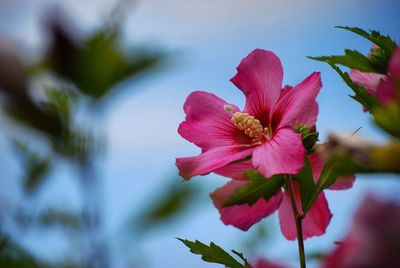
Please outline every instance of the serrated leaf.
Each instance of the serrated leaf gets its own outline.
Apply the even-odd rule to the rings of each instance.
[[[378,46],[386,51],[391,55],[393,52],[397,47],[397,45],[395,41],[388,36],[385,36],[381,35],[379,31],[370,30],[370,34],[362,29],[355,27],[341,26],[337,26],[334,28],[338,28],[353,32],[367,39]]]
[[[247,259],[244,257],[243,253],[233,250],[231,250],[232,252],[233,253],[238,256],[238,257],[244,261],[245,265],[245,267],[248,263]]]
[[[230,268],[244,268],[245,266],[239,262],[215,243],[211,242],[209,246],[208,246],[197,240],[194,242],[185,239],[177,238],[179,240],[183,243],[189,248],[192,253],[196,254],[201,255],[201,257],[204,261],[212,263],[216,263],[224,265]]]
[[[348,73],[344,72],[338,67],[335,64],[327,62],[342,78],[348,86],[352,89],[355,94],[355,95],[351,97],[363,105],[367,110],[371,112],[375,107],[379,106],[378,102],[365,88],[354,83],[349,76]]]
[[[306,157],[305,162],[305,164],[300,173],[298,176],[298,180],[299,182],[301,199],[302,203],[302,208],[304,212],[316,191],[316,186],[313,179],[313,174],[311,164],[308,157]]]
[[[310,58],[319,61],[335,64],[339,64],[343,65],[352,69],[356,69],[365,72],[386,73],[386,67],[377,64],[373,61],[359,52],[355,50],[345,49],[345,55],[334,55],[330,56],[312,57],[308,57]]]
[[[233,195],[231,195],[227,201],[223,205],[223,207],[246,204],[251,205],[258,201],[261,198],[268,200],[277,193],[280,189],[284,182],[282,175],[276,175],[268,179],[263,176],[255,171],[249,171],[244,175],[249,179],[248,183],[243,186],[236,189]]]

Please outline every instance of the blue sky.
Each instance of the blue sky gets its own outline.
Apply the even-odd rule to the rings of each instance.
[[[172,65],[168,69],[126,87],[136,87],[135,91],[123,95],[115,100],[115,106],[106,113],[105,124],[100,127],[108,134],[107,154],[100,166],[104,184],[104,206],[107,218],[107,230],[112,233],[133,207],[145,204],[147,195],[165,183],[166,176],[177,173],[174,165],[175,157],[195,155],[199,152],[198,148],[182,139],[175,130],[184,118],[182,107],[186,97],[193,90],[209,91],[242,107],[244,102],[243,96],[229,81],[241,59],[256,47],[274,51],[281,59],[284,70],[284,83],[294,85],[314,71],[321,71],[324,86],[318,97],[320,111],[317,126],[323,140],[329,132],[350,133],[360,127],[360,133],[370,138],[384,140],[386,136],[373,126],[367,114],[363,113],[361,107],[346,95],[352,93],[331,69],[324,64],[307,59],[307,55],[325,55],[341,53],[344,48],[352,48],[367,53],[371,44],[357,36],[339,29],[334,29],[334,25],[345,25],[376,29],[400,40],[400,29],[398,23],[399,2],[395,0],[340,0],[334,1],[312,0],[284,0],[280,1],[242,0],[197,1],[193,0],[141,0],[127,7],[127,19],[124,25],[124,38],[125,42],[159,47],[170,52]],[[240,249],[242,240],[247,234],[233,228],[224,226],[218,219],[219,215],[208,199],[204,198],[204,205],[189,214],[182,223],[159,232],[144,241],[142,250],[144,255],[154,254],[152,258],[147,260],[151,267],[214,267],[201,261],[199,257],[189,253],[174,237],[213,241],[227,248]],[[83,30],[88,31],[97,25],[113,5],[113,1],[35,1],[5,1],[0,4],[0,36],[11,36],[33,52],[42,46],[38,20],[44,13],[48,4],[58,6],[74,19],[76,25],[84,25]],[[330,248],[343,234],[360,199],[365,193],[373,190],[384,196],[394,196],[400,185],[391,176],[359,177],[353,189],[347,191],[331,192],[327,194],[333,217],[326,236],[308,240],[305,247],[311,251]],[[279,232],[276,214],[271,220],[272,229],[276,234],[260,253],[273,259],[296,260],[296,243],[285,241]],[[75,188],[65,179],[54,185],[55,195],[73,196]],[[223,184],[225,179],[212,175],[193,179],[211,189]],[[18,5],[24,5],[24,10],[17,9]]]

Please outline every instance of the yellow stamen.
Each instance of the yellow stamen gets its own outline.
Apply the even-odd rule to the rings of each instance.
[[[254,118],[254,116],[250,116],[250,115],[246,113],[237,112],[235,113],[234,113],[231,120],[235,125],[238,129],[244,131],[245,134],[252,138],[259,138],[262,136],[264,129],[259,120]]]
[[[247,113],[237,112],[233,113],[233,108],[230,104],[225,104],[224,106],[224,110],[228,112],[232,117],[231,120],[236,127],[250,137],[253,138],[253,142],[258,141],[263,134],[264,133],[264,129],[260,121]]]

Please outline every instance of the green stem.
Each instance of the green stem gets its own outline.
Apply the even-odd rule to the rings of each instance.
[[[296,226],[297,236],[298,246],[300,265],[301,268],[306,268],[306,260],[305,255],[304,244],[302,228],[302,221],[304,217],[304,215],[299,213],[297,206],[295,197],[294,188],[291,176],[285,176],[285,179],[287,187],[288,188],[291,200],[291,203],[295,220]]]

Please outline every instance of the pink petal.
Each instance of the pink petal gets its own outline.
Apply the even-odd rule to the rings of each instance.
[[[260,259],[251,267],[258,268],[281,268],[286,267],[278,263],[274,263],[268,260],[264,259]]]
[[[278,130],[272,139],[261,145],[256,148],[253,154],[252,162],[254,167],[267,178],[277,174],[297,174],[304,165],[304,161],[305,151],[300,134],[294,132],[294,130],[289,128],[283,128]]]
[[[205,175],[234,161],[242,159],[250,155],[253,151],[255,147],[245,146],[225,146],[221,147],[214,148],[204,152],[197,156],[193,157],[185,157],[176,159],[176,166],[178,167],[180,176],[187,180],[194,176],[199,175]]]
[[[397,48],[393,54],[392,55],[389,63],[389,67],[388,68],[391,75],[397,79],[400,79],[400,48]]]
[[[324,193],[321,193],[305,217],[302,222],[303,234],[303,238],[306,239],[315,236],[319,236],[324,234],[332,216]],[[282,203],[279,209],[279,219],[282,232],[286,239],[291,240],[297,239],[297,235],[296,228],[290,196],[289,192],[285,190]],[[298,210],[302,213],[301,204],[301,200],[298,182],[294,181],[295,198]]]
[[[244,175],[246,171],[253,170],[255,170],[250,160],[247,161],[239,162],[227,165],[214,171],[214,173],[227,177],[238,180],[247,180],[247,179]]]
[[[184,105],[184,110],[186,114],[186,120],[180,124],[178,131],[181,136],[205,150],[216,147],[244,143],[250,143],[251,139],[241,131],[236,128],[231,121],[231,116],[228,112],[224,110],[224,106],[227,102],[210,93],[199,91],[197,91],[192,93],[188,96]],[[235,106],[231,104],[234,113],[235,112],[240,110]]]
[[[286,94],[280,99],[274,108],[270,121],[273,129],[277,129],[283,127],[290,127],[299,124],[304,124],[310,126],[314,126],[317,118],[318,110],[318,106],[315,99],[322,86],[319,72],[314,72],[300,83],[292,89],[288,89]]]
[[[354,176],[342,177],[338,177],[335,182],[335,183],[330,186],[329,189],[334,190],[343,190],[347,189],[352,188],[355,181],[355,176],[353,175]]]
[[[319,153],[314,153],[309,155],[309,159],[312,167],[314,182],[317,182],[324,166],[325,165],[325,161]],[[355,180],[355,176],[353,175],[354,176],[342,177],[338,177],[333,185],[330,186],[329,189],[334,190],[342,190],[352,188],[353,185]]]
[[[223,203],[233,194],[236,188],[243,186],[247,182],[243,181],[233,180],[217,189],[210,195],[215,207],[219,210],[221,216],[220,217],[223,223],[227,225],[232,225],[246,232],[250,227],[264,218],[268,216],[277,210],[282,200],[282,192],[279,190],[276,195],[269,200],[261,199],[259,200],[251,206],[247,205],[236,205],[222,208]]]
[[[386,106],[391,102],[397,99],[397,94],[396,83],[395,79],[391,76],[388,76],[387,80],[382,81],[378,87],[377,96],[378,99],[383,106]]]
[[[358,70],[352,70],[349,74],[350,77],[352,81],[358,85],[364,87],[372,96],[376,96],[377,88],[381,80],[384,80],[386,77],[386,75],[376,73],[362,72]]]
[[[241,62],[237,68],[237,73],[231,80],[238,88],[242,90],[246,97],[246,105],[244,111],[253,115],[264,123],[266,123],[269,118],[269,114],[272,108],[276,103],[279,98],[280,94],[283,76],[283,71],[281,63],[278,57],[273,52],[260,49],[255,49],[245,58]]]

